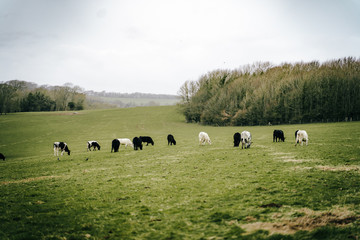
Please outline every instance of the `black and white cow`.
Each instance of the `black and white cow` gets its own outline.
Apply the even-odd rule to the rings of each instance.
[[[241,134],[242,150],[245,144],[245,149],[250,148],[250,147],[252,143],[251,139],[252,141],[252,138],[251,133],[247,131],[243,131]]]
[[[296,138],[295,142],[296,141],[295,145],[296,147],[298,143],[301,144],[302,147],[303,143],[304,141],[307,147],[308,143],[308,135],[306,131],[304,130],[298,130],[297,133]]]
[[[120,143],[119,139],[115,139],[112,141],[112,145],[111,152],[114,152],[112,151],[117,152],[119,151]]]
[[[87,144],[87,150],[90,151],[91,151],[91,149],[92,147],[95,152],[97,147],[98,150],[100,150],[100,146],[98,142],[96,141],[88,141]]]
[[[5,157],[1,152],[0,155],[0,159],[3,159],[1,160],[5,161]]]
[[[239,145],[241,141],[241,136],[239,132],[236,132],[233,137],[234,139],[234,147],[239,147]]]
[[[284,142],[285,140],[284,134],[282,130],[274,130],[273,133],[273,142],[277,142],[279,138],[279,143],[280,141]]]
[[[133,141],[134,150],[138,150],[139,147],[140,149],[141,151],[143,146],[142,144],[142,140],[140,138],[136,137],[135,138],[134,136]]]
[[[176,142],[173,135],[169,134],[167,137],[168,145],[170,144],[171,145],[176,145]]]
[[[154,145],[154,142],[151,137],[147,136],[140,136],[140,138],[142,142],[146,142],[147,143],[146,145],[147,147],[149,143],[152,145]]]
[[[60,149],[61,153],[61,157],[65,151],[66,153],[67,151],[68,155],[70,155],[70,151],[66,143],[64,142],[54,142],[53,147],[54,145],[54,156],[58,156],[58,152]]]

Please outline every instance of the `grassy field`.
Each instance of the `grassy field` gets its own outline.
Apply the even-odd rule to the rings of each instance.
[[[213,127],[186,123],[174,106],[163,106],[105,110],[81,111],[76,114],[69,112],[19,113],[0,116],[0,151],[7,157],[6,161],[0,161],[0,239],[358,239],[360,235],[360,122],[295,125],[241,127]],[[142,135],[152,136],[155,146],[145,146],[141,152],[121,146],[119,153],[110,153],[112,139],[117,138],[131,138]],[[254,138],[252,148],[244,150],[233,147],[233,133],[249,130]],[[306,129],[309,135],[309,146],[294,146],[294,133],[296,129]],[[54,141],[66,141],[72,154],[54,157],[52,145]],[[212,145],[199,146],[197,136],[200,131],[207,131],[212,141]],[[286,139],[285,143],[272,143],[272,133],[274,129],[283,129]],[[101,151],[86,152],[87,140],[97,140],[101,146]],[[173,134],[177,142],[177,146],[168,146],[166,138],[169,133]]]

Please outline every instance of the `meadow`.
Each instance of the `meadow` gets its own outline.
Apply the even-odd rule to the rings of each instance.
[[[99,110],[72,112],[47,112],[17,113],[0,116],[0,150],[6,157],[6,161],[0,161],[0,239],[214,239],[358,239],[360,235],[360,122],[268,126],[216,127],[187,123],[175,106],[160,106]],[[113,138],[131,138],[147,134],[153,138],[155,145],[144,146],[142,152],[121,146],[118,153],[110,153]],[[250,149],[233,148],[233,133],[249,130],[254,138]],[[56,141],[66,141],[71,151],[71,155],[54,156],[52,143]],[[309,146],[295,146],[294,132],[298,129],[306,129],[309,135]],[[198,134],[201,130],[207,132],[213,145],[198,146]],[[273,129],[283,129],[286,138],[285,142],[272,142]],[[85,145],[88,140],[98,140],[102,150],[88,152]],[[177,146],[168,146],[166,138],[171,132],[177,141]]]

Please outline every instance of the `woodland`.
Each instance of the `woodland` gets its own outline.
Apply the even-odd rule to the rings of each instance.
[[[321,62],[317,61],[292,63],[285,63],[275,66],[268,62],[258,62],[251,65],[246,65],[234,70],[214,70],[203,75],[196,81],[186,81],[179,90],[181,101],[178,105],[187,122],[198,122],[206,125],[223,126],[282,124],[322,122],[349,121],[360,120],[360,60],[352,57]]]
[[[81,88],[70,83],[68,83],[63,86],[50,86],[46,85],[40,86],[34,83],[18,80],[13,80],[0,83],[0,114],[4,114],[12,112],[23,112],[46,111],[82,110],[84,109],[86,97]]]

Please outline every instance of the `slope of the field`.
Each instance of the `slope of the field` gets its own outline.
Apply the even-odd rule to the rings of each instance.
[[[6,156],[6,161],[0,161],[0,239],[345,239],[357,239],[360,235],[360,122],[296,125],[240,127],[213,127],[185,123],[184,119],[174,106],[119,109],[72,112],[21,113],[0,116],[0,152]],[[119,153],[110,153],[113,138],[131,138],[142,135],[151,136],[155,142],[154,146],[145,146],[141,152],[121,146]],[[253,144],[250,149],[233,148],[233,133],[249,130],[253,137]],[[71,151],[71,155],[54,156],[52,143],[56,141],[66,141]],[[309,146],[295,146],[294,132],[298,129],[306,129],[309,135]],[[201,131],[208,132],[213,145],[199,146],[197,134]],[[275,143],[271,140],[273,129],[283,129],[286,138],[285,142]],[[87,152],[85,143],[90,140],[97,140],[102,150]],[[168,146],[166,138],[171,132],[177,141],[177,146]]]

